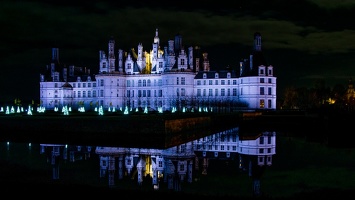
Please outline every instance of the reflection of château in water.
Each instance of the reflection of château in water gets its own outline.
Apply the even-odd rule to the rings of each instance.
[[[95,153],[99,155],[100,159],[100,178],[107,177],[109,187],[115,186],[115,179],[124,179],[124,176],[134,176],[140,186],[146,176],[151,178],[153,188],[158,190],[160,184],[167,184],[167,189],[180,191],[182,182],[192,182],[194,176],[193,171],[199,171],[203,174],[208,175],[208,164],[210,159],[238,160],[240,169],[248,172],[253,179],[254,194],[258,195],[260,191],[260,177],[264,168],[272,164],[272,157],[276,152],[276,132],[261,132],[260,134],[245,136],[239,134],[239,128],[231,129],[207,136],[172,147],[164,149],[142,148],[114,147],[96,147]],[[63,145],[52,145],[51,156],[53,166],[53,178],[59,179],[59,167],[56,161],[63,151],[63,158],[67,160],[68,147]],[[92,148],[90,147],[85,149],[84,155],[87,157]],[[41,144],[43,151],[51,145],[47,144]],[[75,157],[72,150],[70,156],[71,161]],[[79,148],[84,150],[84,146]]]
[[[249,57],[240,61],[239,65],[222,70],[212,71],[207,53],[202,51],[199,47],[190,47],[184,49],[181,35],[176,35],[174,40],[169,40],[164,49],[160,49],[162,44],[156,30],[151,51],[144,51],[141,42],[136,50],[123,51],[119,48],[116,53],[114,38],[108,41],[108,53],[99,50],[99,65],[98,74],[92,75],[88,69],[72,65],[66,66],[59,62],[59,49],[52,48],[52,62],[40,73],[40,105],[50,110],[67,106],[76,109],[83,107],[86,111],[94,107],[103,106],[104,110],[113,109],[118,110],[124,108],[134,109],[138,108],[143,109],[170,111],[176,109],[180,111],[184,109],[191,110],[203,107],[213,111],[223,108],[242,108],[270,110],[276,110],[276,79],[272,65],[268,65],[262,53],[261,33],[254,33],[254,48]],[[214,66],[220,68],[224,66]]]

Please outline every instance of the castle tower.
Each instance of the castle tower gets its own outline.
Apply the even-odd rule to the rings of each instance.
[[[98,71],[103,72],[108,72],[108,62],[105,52],[102,50],[100,50],[99,53],[100,66],[100,70]]]
[[[189,47],[188,50],[188,69],[194,70],[193,69],[193,47]]]
[[[261,51],[261,44],[262,46],[261,39],[261,34],[258,32],[257,31],[254,35],[254,50],[257,51]]]
[[[151,55],[151,62],[152,62],[158,58],[159,49],[159,45],[160,41],[158,35],[158,29],[156,29],[156,34],[153,40],[152,49],[153,47],[152,54],[154,55]]]
[[[145,67],[145,60],[143,58],[143,45],[140,43],[138,46],[137,62],[138,67],[139,66],[141,72]]]
[[[50,73],[52,78],[54,77],[54,73],[60,69],[58,69],[59,67],[59,49],[57,48],[52,48],[52,56],[51,60]]]
[[[118,70],[119,72],[123,72],[123,51],[124,50],[120,49],[118,51]]]
[[[160,40],[158,36],[158,29],[156,29],[156,33],[154,39],[154,44],[158,44],[159,46]]]
[[[113,38],[112,37],[109,41],[108,48],[108,60],[109,64],[108,68],[108,72],[114,72],[115,70],[115,55],[114,50],[115,46],[115,42]]]
[[[52,48],[52,62],[60,63],[59,62],[59,48]]]
[[[174,46],[174,52],[180,52],[183,47],[182,44],[182,36],[180,34],[176,34],[178,35],[175,35]]]
[[[208,53],[203,53],[203,70],[205,71],[209,71],[210,70],[209,61],[207,57],[208,55]]]

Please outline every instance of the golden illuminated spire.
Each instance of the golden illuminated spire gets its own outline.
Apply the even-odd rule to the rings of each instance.
[[[138,55],[136,53],[134,48],[132,48],[131,51],[134,58],[137,59],[138,57]]]

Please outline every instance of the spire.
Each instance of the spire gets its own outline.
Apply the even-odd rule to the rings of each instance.
[[[154,39],[154,43],[160,44],[159,43],[158,30],[158,28],[156,28],[156,31]]]

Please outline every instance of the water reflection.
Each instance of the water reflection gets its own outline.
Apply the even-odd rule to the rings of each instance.
[[[52,170],[51,180],[61,180],[61,175],[60,170],[62,165],[68,162],[72,163],[81,160],[90,160],[92,156],[97,157],[96,164],[100,173],[94,171],[91,173],[98,174],[100,180],[106,180],[107,187],[116,187],[119,181],[128,178],[135,182],[140,186],[145,182],[150,185],[153,190],[160,190],[164,188],[175,191],[181,191],[183,183],[191,183],[198,180],[199,175],[209,176],[209,163],[214,160],[233,161],[237,162],[238,166],[235,170],[245,171],[253,181],[253,187],[252,194],[257,196],[260,195],[260,179],[266,167],[272,165],[272,156],[276,154],[276,133],[267,131],[265,132],[249,134],[240,134],[238,127],[207,136],[172,147],[164,149],[146,148],[140,148],[93,146],[80,146],[61,144],[40,144],[40,155],[45,155],[46,162],[51,164]],[[9,142],[6,146],[7,153],[11,150]],[[28,147],[31,152],[33,146],[30,142]]]

